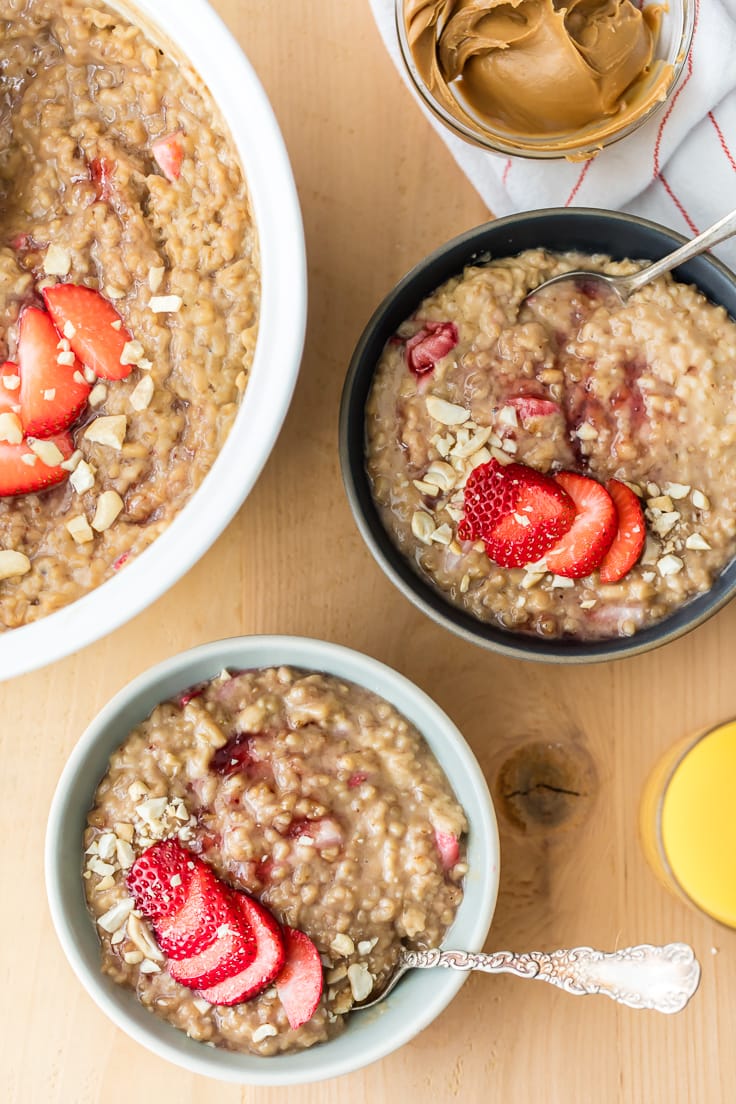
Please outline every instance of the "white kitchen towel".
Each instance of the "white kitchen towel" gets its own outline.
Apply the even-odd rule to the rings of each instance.
[[[453,135],[422,107],[461,167],[495,216],[550,206],[584,206],[617,208],[654,219],[691,237],[736,206],[736,0],[695,0],[695,27],[691,50],[676,92],[666,108],[635,133],[601,152],[596,158],[582,163],[506,158],[476,148]],[[401,63],[394,19],[394,0],[371,0],[374,15],[389,52],[409,84]],[[715,253],[736,269],[736,238],[716,248]]]

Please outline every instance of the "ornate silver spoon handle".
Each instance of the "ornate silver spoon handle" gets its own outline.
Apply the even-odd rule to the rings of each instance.
[[[607,953],[584,947],[549,952],[516,953],[504,951],[487,954],[448,950],[402,951],[401,966],[408,968],[442,967],[461,970],[478,970],[490,973],[509,973],[520,977],[545,981],[572,994],[581,995],[602,994],[629,1007],[674,1013],[683,1009],[698,987],[700,976],[700,966],[691,947],[681,942],[663,946],[641,945]]]

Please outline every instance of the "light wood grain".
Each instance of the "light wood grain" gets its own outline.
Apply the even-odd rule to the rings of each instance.
[[[380,1101],[490,1102],[494,1104],[727,1104],[736,1085],[736,937],[686,909],[658,886],[645,864],[637,839],[637,801],[647,773],[661,751],[686,732],[736,714],[736,685],[729,656],[736,633],[736,604],[686,639],[648,656],[614,665],[571,669],[531,666],[492,656],[446,634],[419,615],[384,579],[357,535],[343,495],[337,462],[336,425],[340,388],[351,349],[374,306],[406,268],[441,242],[489,215],[403,87],[373,26],[367,0],[214,0],[258,70],[284,130],[303,206],[309,259],[310,315],[305,359],[293,406],[266,471],[237,518],[203,561],[164,598],[113,636],[46,670],[0,685],[0,841],[2,848],[0,1098],[10,1104],[123,1104],[169,1100],[182,1104],[303,1104]],[[81,731],[106,699],[146,667],[183,648],[222,636],[257,632],[304,633],[352,645],[389,663],[427,689],[455,720],[474,748],[493,788],[501,763],[529,739],[574,744],[588,750],[597,773],[592,810],[584,824],[526,836],[502,818],[502,885],[489,947],[527,949],[590,943],[600,947],[682,938],[693,942],[704,965],[702,988],[686,1012],[673,1019],[619,1009],[603,998],[578,999],[520,980],[473,976],[443,1017],[401,1052],[346,1079],[290,1091],[229,1087],[186,1074],[148,1054],[112,1027],[88,998],[66,964],[52,931],[43,889],[42,844],[46,811],[61,767]]]

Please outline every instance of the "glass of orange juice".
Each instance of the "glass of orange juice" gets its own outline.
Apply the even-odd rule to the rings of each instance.
[[[641,829],[645,854],[655,872],[670,889],[710,917],[732,928],[736,928],[736,719],[682,740],[660,760],[646,784],[641,807]]]

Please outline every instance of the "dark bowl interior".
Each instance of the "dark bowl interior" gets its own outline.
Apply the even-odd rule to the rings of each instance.
[[[391,542],[374,504],[364,462],[364,409],[378,361],[386,341],[432,291],[469,264],[484,259],[514,255],[526,249],[541,247],[560,252],[578,250],[587,253],[602,252],[618,259],[659,259],[686,240],[672,231],[644,219],[611,211],[574,208],[541,210],[500,219],[466,232],[435,251],[407,274],[385,298],[365,328],[352,357],[344,386],[340,414],[340,454],[344,484],[356,522],[376,561],[407,598],[437,622],[473,642],[510,656],[553,662],[585,662],[607,660],[637,654],[673,640],[706,620],[733,596],[736,585],[736,560],[729,564],[708,592],[695,598],[667,618],[639,631],[634,637],[587,641],[561,639],[552,641],[509,631],[478,620],[454,605],[416,573]],[[725,307],[736,319],[736,275],[709,255],[696,258],[675,271],[675,279],[695,284],[712,301]]]

